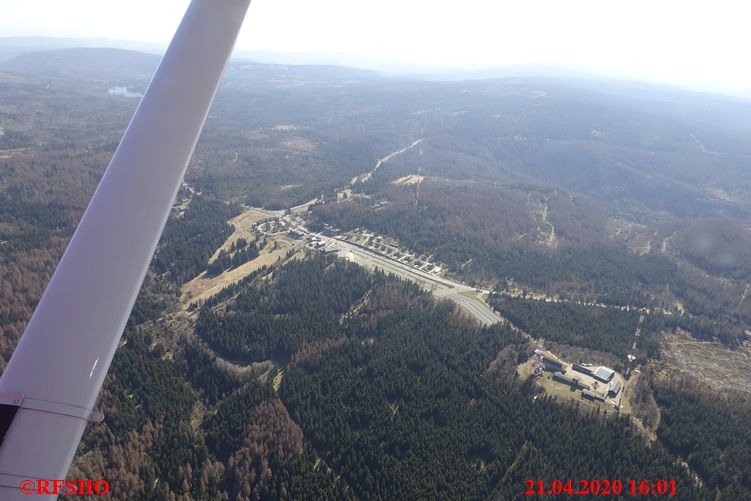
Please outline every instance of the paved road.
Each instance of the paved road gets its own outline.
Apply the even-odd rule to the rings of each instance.
[[[337,238],[318,236],[324,240],[327,250],[335,250],[339,256],[361,265],[369,269],[379,269],[417,283],[424,289],[430,291],[438,298],[446,298],[455,302],[484,325],[491,325],[501,321],[500,317],[483,301],[475,293],[472,287],[417,269]]]
[[[486,325],[491,325],[500,322],[501,319],[497,313],[489,306],[485,302],[478,298],[471,298],[457,294],[452,294],[446,297],[456,302],[468,312],[476,318],[482,323]]]

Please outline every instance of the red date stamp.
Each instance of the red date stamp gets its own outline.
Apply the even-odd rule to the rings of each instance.
[[[577,481],[569,480],[565,481],[553,480],[549,483],[542,480],[525,480],[527,487],[524,495],[558,495],[562,494],[575,495],[620,495],[624,494],[636,496],[641,495],[677,495],[675,480],[628,480],[624,481],[617,479],[613,480],[603,479],[582,479]]]

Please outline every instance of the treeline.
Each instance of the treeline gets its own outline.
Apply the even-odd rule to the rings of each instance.
[[[489,304],[515,326],[534,337],[572,345],[610,352],[624,361],[631,347],[639,316],[639,311],[624,311],[614,308],[601,308],[568,302],[547,302],[495,294],[489,300]],[[662,326],[662,321],[658,321],[652,316],[647,315],[639,343],[639,350],[653,358],[658,357],[659,345],[653,339]]]
[[[245,289],[247,285],[253,282],[257,277],[262,276],[268,273],[270,268],[266,265],[264,265],[249,274],[243,278],[223,288],[217,293],[205,300],[198,302],[190,303],[189,310],[193,310],[200,307],[208,309],[212,308]]]
[[[227,270],[234,268],[258,257],[260,249],[255,241],[248,243],[245,239],[241,238],[232,244],[228,253],[222,249],[216,259],[209,264],[207,270],[207,274],[211,276],[215,276],[220,274]]]
[[[208,260],[219,246],[233,233],[233,228],[226,222],[241,211],[239,206],[201,196],[194,196],[187,208],[180,217],[171,217],[166,226],[159,246],[152,262],[153,269],[159,273],[167,273],[178,286],[193,278],[206,268]]]
[[[639,315],[638,310],[634,308],[628,311],[613,307],[600,307],[583,305],[572,302],[548,302],[509,296],[495,293],[490,297],[489,304],[514,325],[534,337],[576,346],[610,352],[623,361],[630,350]],[[653,312],[646,316],[638,345],[638,356],[643,363],[648,358],[659,359],[659,334],[664,331],[671,331],[679,328],[687,331],[697,338],[709,341],[717,340],[730,347],[737,347],[744,338],[744,324],[736,320],[714,320],[688,315],[668,315]]]
[[[674,328],[678,327],[687,331],[697,338],[708,341],[718,340],[727,346],[733,348],[739,347],[747,337],[745,333],[748,328],[747,324],[735,318],[721,318],[717,320],[711,320],[704,317],[690,316],[683,315],[675,318],[665,319],[665,323],[666,327]]]
[[[714,492],[696,491],[689,477],[659,445],[645,446],[633,436],[627,421],[580,415],[542,397],[532,401],[532,385],[486,375],[486,367],[498,349],[516,350],[518,338],[500,328],[480,330],[458,321],[451,305],[437,304],[414,287],[317,260],[288,275],[276,271],[271,283],[244,283],[226,289],[224,299],[243,293],[230,307],[228,324],[216,323],[215,347],[243,348],[247,357],[277,355],[297,361],[284,375],[280,401],[267,382],[241,383],[198,346],[171,346],[172,333],[155,321],[169,304],[155,283],[146,283],[155,293],[140,297],[100,397],[106,422],[88,426],[71,478],[107,478],[118,499],[290,499],[520,497],[526,478],[675,478],[682,498],[716,497]],[[658,210],[688,209],[686,214],[706,214],[712,203],[698,200],[693,192],[667,194],[663,186],[596,183],[582,170],[582,153],[554,140],[544,157],[535,151],[545,138],[589,139],[592,124],[581,121],[573,136],[562,136],[566,114],[543,112],[536,101],[517,97],[540,83],[491,94],[511,120],[490,117],[485,83],[471,84],[480,92],[460,93],[467,84],[429,85],[431,92],[415,92],[412,84],[396,95],[391,87],[307,85],[292,93],[269,82],[249,89],[262,99],[247,99],[248,86],[218,97],[214,106],[222,120],[210,121],[191,168],[197,184],[226,200],[245,197],[252,205],[287,206],[332,190],[415,138],[424,123],[443,149],[426,147],[426,157],[443,162],[442,175],[480,178],[493,173],[488,158],[518,168],[520,155],[530,174],[577,189],[584,183],[616,206],[635,194],[653,199]],[[114,150],[137,102],[107,96],[100,84],[54,82],[51,93],[47,79],[12,78],[0,86],[0,111],[4,115],[0,180],[0,351],[9,354]],[[661,257],[610,256],[606,247],[592,255],[535,253],[504,245],[518,236],[513,201],[470,190],[432,196],[427,182],[415,209],[410,188],[377,218],[356,223],[381,228],[417,250],[439,249],[439,257],[476,280],[493,274],[546,290],[601,296],[616,304],[635,303],[668,284],[692,312],[706,317],[734,314],[741,298],[734,287],[714,288],[705,277],[676,274]],[[713,425],[713,401],[664,397],[670,419],[661,433],[667,445],[688,454],[690,465],[727,498],[748,498],[747,423],[725,405]],[[197,196],[181,219],[172,217],[153,266],[179,285],[205,269],[210,256],[232,230],[225,223],[237,208]],[[597,231],[599,218],[586,208],[563,220],[551,220],[565,240],[585,240]],[[517,118],[526,117],[523,134],[538,138],[533,146],[516,140]],[[685,415],[695,436],[708,435],[697,447],[683,432]],[[258,329],[249,318],[256,309],[266,316]],[[638,138],[653,146],[654,132],[645,129]],[[273,128],[282,123],[299,124],[297,131]],[[708,169],[695,160],[688,175]],[[551,218],[563,210],[551,197]],[[465,119],[449,110],[476,110]],[[638,274],[655,272],[655,280],[642,280]],[[560,111],[562,100],[543,99]],[[416,118],[415,111],[444,107]],[[695,144],[683,134],[692,156]]]

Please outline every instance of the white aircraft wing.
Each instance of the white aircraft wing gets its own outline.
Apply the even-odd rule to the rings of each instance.
[[[93,408],[171,208],[248,7],[250,0],[193,0],[186,13],[26,329],[0,380],[0,500],[29,499],[20,489],[21,482],[28,479],[65,479],[86,424],[103,417]],[[41,498],[55,499],[53,494]]]

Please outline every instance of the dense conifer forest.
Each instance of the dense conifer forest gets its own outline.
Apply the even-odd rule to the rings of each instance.
[[[638,311],[624,311],[614,308],[594,308],[574,303],[553,303],[496,295],[490,300],[490,304],[514,325],[526,332],[534,332],[536,337],[572,345],[608,351],[616,355],[619,359],[624,360],[630,349],[639,316]],[[653,358],[659,353],[657,345],[652,339],[659,331],[663,320],[650,317],[643,330],[644,334],[640,341],[640,350],[650,353]]]
[[[742,499],[746,497],[751,480],[751,402],[747,395],[733,393],[720,395],[715,388],[708,388],[688,380],[668,381],[659,378],[655,384],[655,399],[662,409],[662,416],[657,433],[661,441],[669,451],[682,457],[705,484],[706,488],[725,499]]]
[[[130,486],[132,497],[155,498],[171,493],[200,499],[215,496],[240,496],[249,499],[418,499],[516,498],[526,488],[525,479],[579,478],[584,469],[591,478],[674,479],[685,499],[703,499],[707,495],[659,444],[648,445],[628,420],[563,405],[547,397],[534,398],[534,387],[514,374],[513,367],[525,354],[525,340],[503,327],[480,328],[459,314],[450,303],[436,302],[418,287],[328,258],[318,257],[287,265],[269,282],[256,280],[234,288],[216,305],[239,317],[237,323],[213,325],[212,333],[220,339],[232,335],[250,344],[268,336],[267,324],[239,322],[262,305],[293,326],[316,315],[317,330],[293,330],[275,354],[289,359],[277,392],[268,382],[246,381],[221,366],[194,341],[187,341],[170,354],[145,326],[128,329],[101,402],[112,417],[104,427],[90,429],[79,453],[90,460],[77,466],[86,474],[104,468],[113,484]],[[135,459],[134,447],[146,454],[131,464],[126,458]],[[196,427],[196,406],[205,410]],[[211,308],[205,305],[200,315],[209,315]]]
[[[157,273],[168,273],[173,281],[179,285],[192,278],[207,268],[209,259],[217,248],[232,234],[232,228],[226,221],[240,212],[239,207],[216,200],[198,196],[192,198],[187,208],[179,218],[172,218],[162,234],[162,243],[153,259],[153,267]]]

